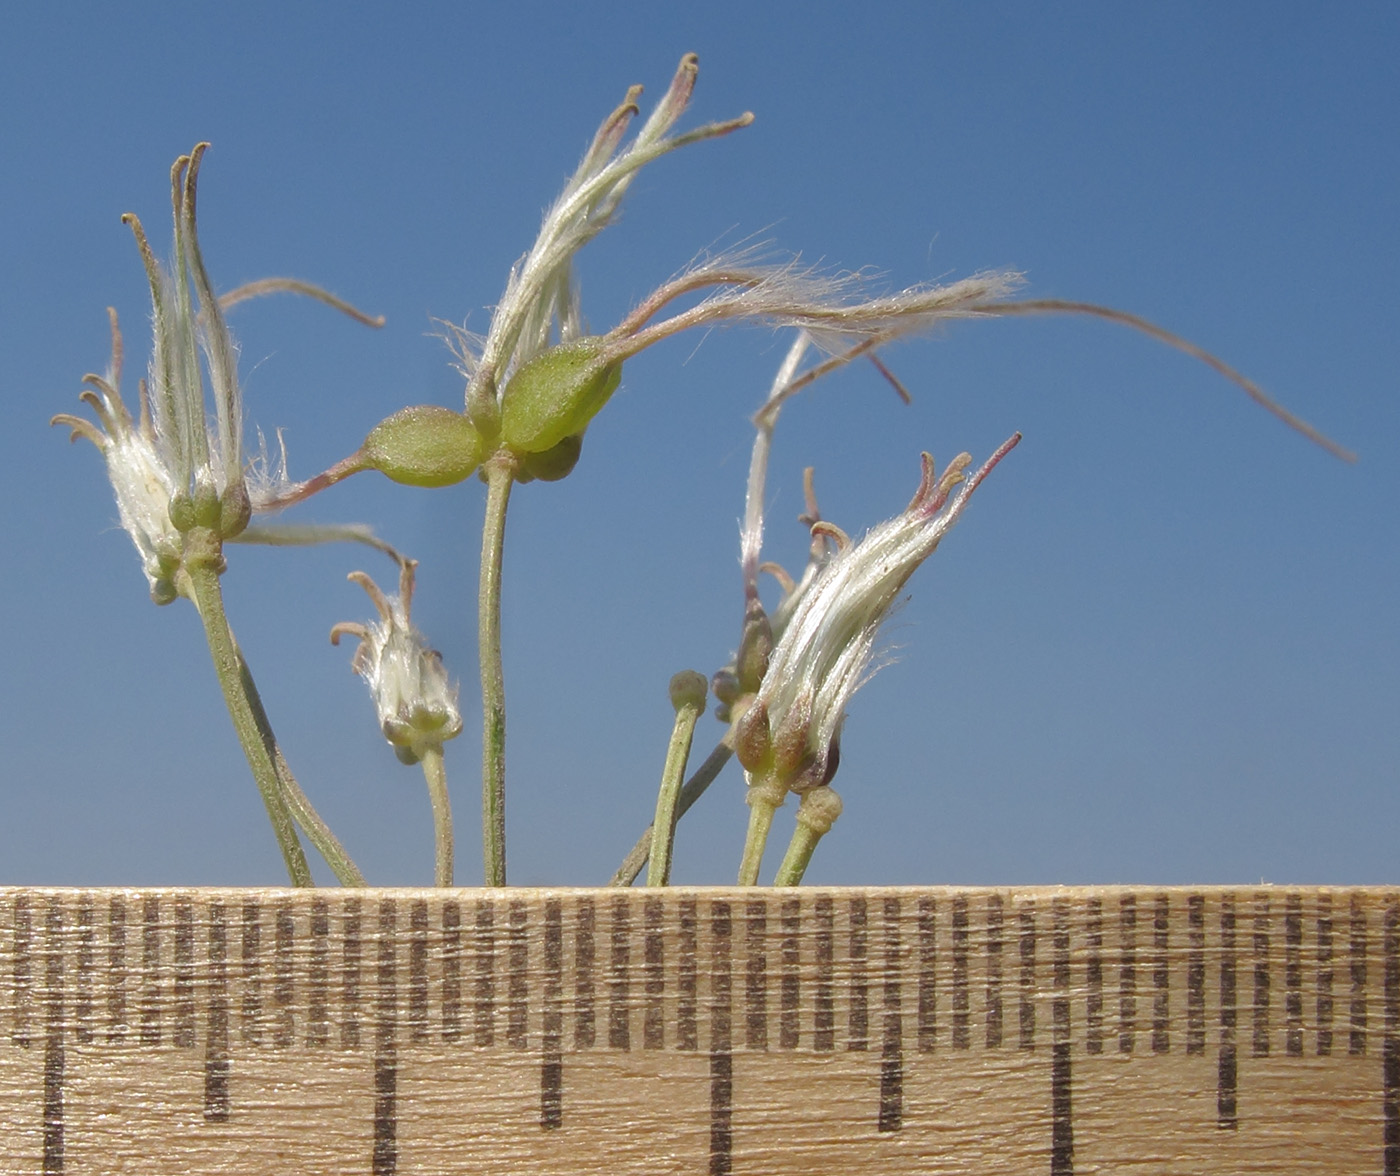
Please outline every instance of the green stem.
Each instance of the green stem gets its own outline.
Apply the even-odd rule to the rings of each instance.
[[[454,839],[449,794],[441,745],[433,745],[422,751],[421,762],[430,797],[435,831],[435,887],[449,887],[453,886],[454,864]]]
[[[295,820],[324,859],[343,887],[364,887],[368,885],[366,879],[337,838],[326,824],[298,784],[279,747],[274,744],[274,759],[286,802]],[[252,697],[260,711],[261,706],[254,687]],[[252,681],[250,676],[248,680],[251,688]]]
[[[745,886],[757,885],[763,856],[774,815],[783,800],[783,791],[781,787],[768,783],[761,783],[750,787],[747,800],[750,806],[750,816],[737,884]]]
[[[678,802],[696,723],[705,706],[707,683],[703,676],[692,671],[674,676],[671,685],[672,701],[676,708],[674,727],[667,751],[652,829],[647,886],[665,886],[669,884]]]
[[[482,543],[478,604],[479,657],[483,711],[482,772],[483,802],[483,851],[485,886],[504,886],[506,882],[504,790],[505,780],[505,705],[500,626],[502,565],[506,515],[514,474],[514,460],[498,455],[483,466],[488,488]]]
[[[787,851],[774,880],[774,885],[780,887],[795,886],[801,883],[816,846],[841,813],[842,805],[839,795],[830,787],[823,784],[803,794],[797,813],[795,829]]]
[[[809,864],[814,851],[823,834],[800,820],[796,825],[787,850],[774,879],[774,886],[782,887],[799,885]]]
[[[272,751],[275,767],[284,799],[294,819],[327,863],[343,887],[366,887],[368,882],[303,791],[291,770],[278,744],[250,670],[234,637],[234,652],[238,659],[242,687],[259,730]]]
[[[243,685],[247,679],[224,612],[218,568],[220,562],[217,537],[196,527],[187,540],[187,551],[207,535],[209,542],[197,544],[212,549],[186,561],[184,570],[190,595],[200,615],[216,673],[239,740],[261,794],[292,884],[299,887],[314,885],[277,772],[271,731],[260,722]]]
[[[717,745],[681,789],[676,808],[676,820],[683,816],[704,793],[734,754],[726,739]],[[610,881],[609,886],[631,886],[648,862],[652,840],[653,829],[649,825],[626,856]]]

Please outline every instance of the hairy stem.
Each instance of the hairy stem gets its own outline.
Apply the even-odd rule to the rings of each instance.
[[[816,846],[841,813],[842,803],[838,794],[830,786],[822,785],[810,790],[803,795],[798,808],[796,826],[787,851],[774,880],[774,886],[795,886],[801,883]]]
[[[488,488],[482,539],[478,604],[479,659],[483,713],[482,757],[483,851],[485,886],[506,885],[504,786],[506,721],[500,626],[502,569],[506,515],[514,474],[513,461],[497,456],[483,466]]]
[[[275,762],[275,741],[259,705],[255,710],[245,687],[250,681],[233,639],[224,611],[218,569],[218,542],[211,532],[191,536],[194,541],[207,538],[211,556],[187,560],[184,571],[189,593],[202,620],[215,670],[238,738],[263,799],[292,884],[299,887],[314,885],[285,796]]]
[[[675,676],[672,681],[672,700],[676,707],[675,720],[661,779],[652,831],[647,886],[664,886],[669,884],[678,802],[696,723],[704,708],[706,696],[706,681],[700,674],[691,672]],[[692,686],[690,695],[682,698],[677,689],[679,683]]]
[[[435,838],[435,887],[449,887],[453,886],[454,866],[454,839],[449,794],[441,745],[434,745],[427,748],[421,756],[421,763],[428,788],[434,822]]]
[[[675,815],[677,822],[708,788],[734,753],[726,739],[716,746],[701,765],[686,782],[679,794]],[[610,886],[631,886],[648,862],[652,841],[653,829],[650,825],[638,839],[609,882]]]
[[[337,838],[316,810],[299,785],[279,747],[273,742],[274,760],[285,801],[296,822],[326,862],[343,887],[366,887],[367,880]],[[266,726],[266,718],[250,675],[247,679],[250,690],[250,698]]]
[[[750,816],[737,883],[742,886],[757,885],[763,856],[775,812],[782,804],[784,790],[779,786],[761,783],[750,787],[747,800],[750,806]]]
[[[795,886],[800,884],[816,847],[823,834],[805,823],[799,821],[795,828],[787,850],[775,876],[773,885],[778,887]]]

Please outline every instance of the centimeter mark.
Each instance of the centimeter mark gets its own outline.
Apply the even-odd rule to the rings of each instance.
[[[501,1050],[539,1056],[538,1128],[554,1132],[566,1122],[568,1059],[595,1050],[708,1052],[710,1174],[733,1171],[736,1054],[878,1054],[878,1090],[869,1112],[879,1135],[902,1131],[907,1069],[918,1055],[1048,1052],[1050,1176],[1073,1176],[1075,1148],[1075,1070],[1103,1056],[1214,1055],[1216,1127],[1235,1133],[1249,1114],[1239,1081],[1251,1058],[1379,1057],[1381,1171],[1400,1176],[1400,894],[1269,889],[1180,891],[850,891],[364,892],[352,894],[0,891],[0,1015],[7,1029],[0,1050],[42,1051],[42,1171],[64,1172],[67,1081],[72,1047],[203,1052],[203,1115],[209,1125],[230,1121],[237,1056],[244,1050],[370,1051],[374,1105],[365,1148],[373,1176],[399,1170],[400,1067],[420,1049]]]

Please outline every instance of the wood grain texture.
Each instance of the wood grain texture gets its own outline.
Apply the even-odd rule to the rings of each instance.
[[[1252,888],[960,888],[568,890],[0,890],[0,1171],[7,1173],[233,1173],[788,1174],[1137,1174],[1276,1173],[1400,1176],[1400,889]]]

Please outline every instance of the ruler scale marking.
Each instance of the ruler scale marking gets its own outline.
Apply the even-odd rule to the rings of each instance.
[[[508,904],[507,987],[507,1043],[510,1048],[522,1051],[528,1049],[529,1014],[529,915],[526,903],[520,899],[514,899]]]
[[[74,1035],[76,1042],[81,1045],[92,1044],[96,1036],[93,1025],[95,1004],[93,985],[96,960],[96,917],[94,905],[89,897],[85,896],[79,900],[77,912],[78,942],[76,961],[76,988],[73,1007]]]
[[[731,936],[732,930],[731,903],[717,899],[710,907],[711,931],[710,1117],[709,1176],[731,1176],[733,1133],[732,1128],[733,1070],[731,1023]]]
[[[1221,1129],[1234,1130],[1238,1128],[1237,1105],[1237,987],[1235,950],[1236,944],[1236,912],[1234,898],[1228,895],[1221,899],[1220,928],[1220,1038],[1217,1089],[1217,1122]]]
[[[1303,980],[1302,957],[1303,933],[1302,899],[1297,893],[1290,893],[1285,900],[1284,935],[1285,939],[1285,1051],[1289,1057],[1301,1057],[1303,1053]]]
[[[1090,898],[1087,905],[1086,934],[1086,996],[1085,1000],[1086,1034],[1086,1049],[1089,1054],[1101,1054],[1103,1050],[1103,927],[1102,899]]]
[[[937,926],[937,901],[929,896],[921,896],[918,903],[918,938],[919,964],[917,1010],[917,1048],[922,1054],[936,1050],[937,1034],[937,970],[938,956],[936,944]]]
[[[1386,904],[1384,919],[1384,995],[1383,1092],[1384,1137],[1383,1176],[1400,1176],[1400,902],[1392,896]]]
[[[397,1170],[398,1152],[397,1088],[398,1084],[397,1035],[397,970],[396,945],[397,911],[394,898],[380,899],[378,912],[375,1017],[374,1098],[371,1169],[373,1176],[394,1176]]]
[[[549,1131],[561,1127],[563,1122],[563,1060],[562,1051],[563,1029],[563,931],[562,904],[558,898],[546,901],[543,964],[544,990],[544,1011],[542,1025],[542,1052],[540,1114],[541,1127]]]
[[[1053,939],[1051,1105],[1051,1145],[1050,1176],[1073,1176],[1073,1095],[1071,1051],[1071,942],[1067,902],[1061,897],[1052,900]]]
[[[658,897],[648,897],[644,904],[644,944],[643,955],[645,972],[643,1034],[643,1048],[650,1050],[665,1049],[664,997],[666,992],[665,969],[664,905]]]
[[[1018,945],[1020,969],[1018,1001],[1018,1048],[1027,1052],[1035,1049],[1036,1012],[1035,1003],[1037,938],[1035,909],[1033,903],[1028,905],[1018,913],[1019,933]]]
[[[892,1132],[900,1130],[903,1117],[903,1037],[902,1016],[900,900],[895,896],[883,899],[884,946],[883,1023],[879,1103],[877,1131]]]
[[[115,1130],[111,1114],[94,1121],[86,1075],[99,1057],[191,1077],[195,1120],[213,1128],[278,1113],[282,1093],[239,1109],[241,1058],[264,1057],[247,1075],[311,1068],[327,1048],[354,1052],[361,1007],[373,1042],[368,1071],[330,1070],[318,1081],[366,1081],[359,1168],[342,1162],[336,1172],[406,1173],[405,1132],[421,1131],[434,1058],[476,1044],[483,1074],[515,1052],[538,1078],[529,1124],[567,1141],[600,1125],[591,1089],[608,1074],[643,1074],[648,1053],[666,1073],[698,1047],[708,1048],[707,1154],[711,1173],[750,1172],[769,1132],[784,1133],[783,1120],[747,1108],[783,1105],[776,1075],[791,1069],[794,1095],[819,1076],[807,1059],[841,1059],[822,1082],[848,1082],[846,1111],[830,1115],[832,1130],[917,1138],[961,1111],[928,1086],[940,1020],[954,1049],[937,1063],[1024,1091],[1029,1080],[1043,1083],[1044,1124],[1007,1140],[1044,1135],[1040,1172],[1103,1171],[1102,1137],[1082,1135],[1076,1117],[1111,1090],[1092,1044],[1110,1032],[1135,1073],[1210,1053],[1217,1128],[1225,1149],[1294,1131],[1285,1092],[1338,1089],[1337,1123],[1368,1123],[1370,1167],[1319,1167],[1318,1172],[1400,1174],[1400,896],[1393,892],[1255,888],[1199,891],[948,891],[731,891],[715,898],[698,891],[296,894],[289,892],[18,892],[0,907],[0,1006],[11,1019],[0,1042],[0,1067],[29,1056],[34,1171],[87,1173],[94,1153],[87,1132]],[[606,1043],[581,1040],[596,932],[602,931]],[[562,1136],[564,1073],[570,1053],[605,1048],[613,1059],[604,1070],[581,1069],[569,1106],[587,1112]],[[1119,1128],[1150,1134],[1178,1114],[1166,1103]],[[1328,1040],[1338,964],[1345,989],[1341,1049]],[[869,1164],[903,1174],[903,1151],[875,1160]],[[129,1085],[168,1099],[172,1088],[141,1079]],[[464,973],[476,976],[472,1010],[462,1008]],[[1320,1094],[1303,1095],[1303,1132]],[[616,1087],[612,1099],[639,1097],[644,1086]],[[488,1041],[460,1032],[473,1019]],[[1108,987],[1117,990],[1112,1013],[1101,1005]]]
[[[780,914],[782,935],[781,954],[779,1045],[782,1050],[794,1050],[800,1045],[800,987],[801,901],[797,898],[787,898],[782,901]]]
[[[159,1045],[162,1039],[161,930],[161,903],[159,897],[147,896],[142,903],[142,923],[140,1041],[142,1045]]]
[[[126,910],[124,898],[120,895],[114,895],[109,904],[107,926],[107,1028],[106,1035],[108,1044],[117,1044],[124,1039],[127,1027],[126,992]]]
[[[869,1016],[867,962],[868,954],[868,903],[864,896],[849,898],[847,905],[848,929],[848,990],[849,996],[846,1050],[864,1053],[869,1047]]]
[[[985,1042],[988,1049],[999,1047],[1002,1043],[1003,1021],[1002,982],[1003,954],[1004,900],[1000,894],[994,893],[987,898],[985,947],[986,957],[985,1018]]]
[[[1350,1009],[1349,1052],[1352,1056],[1363,1056],[1367,1051],[1367,1031],[1368,1019],[1367,996],[1368,962],[1368,931],[1365,911],[1358,898],[1354,897],[1350,905]]]
[[[340,1032],[341,1047],[347,1049],[358,1049],[361,1043],[360,1026],[362,943],[362,926],[361,899],[352,897],[346,900],[342,909],[341,981],[340,986],[342,1009]]]
[[[751,900],[745,904],[745,1044],[748,1050],[766,1051],[768,1047],[767,1018],[767,902],[760,900]]]
[[[411,904],[410,911],[408,997],[407,1021],[409,1041],[417,1043],[431,1040],[429,1002],[428,952],[429,948],[429,913],[427,900],[418,900]]]
[[[213,901],[208,908],[208,942],[206,1031],[205,1040],[203,1114],[206,1121],[212,1123],[227,1123],[230,1113],[230,1095],[229,1002],[227,960],[228,946],[227,907],[222,901]]]
[[[45,1174],[63,1173],[65,1166],[65,1120],[64,1089],[65,1073],[64,1006],[63,909],[57,896],[51,896],[45,910],[43,1004],[45,1012],[43,1078],[43,1152],[42,1169]]]
[[[1157,894],[1154,900],[1153,929],[1153,1014],[1151,1048],[1154,1054],[1170,1053],[1170,900],[1167,894]]]
[[[1137,969],[1136,940],[1137,912],[1135,895],[1124,895],[1120,900],[1119,925],[1120,946],[1119,955],[1119,1018],[1118,1053],[1132,1054],[1135,1048],[1137,999],[1136,992]]]
[[[698,929],[699,913],[698,904],[694,898],[685,898],[678,905],[679,921],[677,959],[677,984],[678,996],[675,1038],[677,1049],[687,1051],[698,1050]]]
[[[310,951],[307,976],[307,1017],[306,1046],[313,1048],[324,1047],[330,1041],[329,999],[330,953],[329,941],[330,919],[328,903],[323,899],[317,899],[312,902],[310,917]]]
[[[814,944],[816,971],[814,997],[813,1046],[818,1052],[831,1052],[835,1047],[834,958],[834,901],[829,895],[817,896],[814,906],[815,939]]]
[[[1327,895],[1320,895],[1317,901],[1316,925],[1318,961],[1316,1007],[1316,1052],[1319,1057],[1330,1056],[1332,1052],[1334,1004],[1333,989],[1334,980],[1333,957],[1333,924],[1331,916],[1331,898]]]

